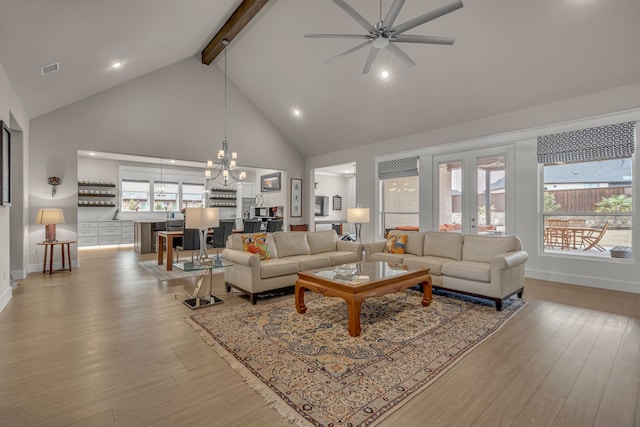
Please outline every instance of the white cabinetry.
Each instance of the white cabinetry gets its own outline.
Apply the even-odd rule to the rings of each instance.
[[[133,221],[87,221],[78,223],[78,247],[106,245],[127,244],[133,243]]]

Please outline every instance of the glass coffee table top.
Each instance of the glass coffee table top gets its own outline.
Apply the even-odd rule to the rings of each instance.
[[[195,271],[228,267],[233,265],[233,264],[221,258],[217,259],[212,259],[208,260],[191,262],[183,261],[178,262],[173,264],[173,266],[180,269],[184,271]]]
[[[395,263],[383,262],[362,262],[360,263],[345,264],[330,268],[314,270],[312,274],[321,278],[336,281],[347,284],[354,285],[396,277],[406,274],[413,270],[405,265]]]

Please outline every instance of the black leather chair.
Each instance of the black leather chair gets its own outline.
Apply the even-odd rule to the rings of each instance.
[[[246,233],[256,233],[261,231],[261,229],[262,221],[258,219],[256,220],[244,220],[243,227],[243,232]]]
[[[268,232],[273,232],[282,231],[283,222],[282,218],[278,220],[268,220],[266,228],[267,233]]]
[[[179,259],[179,251],[182,250],[182,251],[191,250],[191,262],[195,261],[194,260],[193,252],[196,250],[200,251],[200,231],[197,229],[184,229],[184,232],[181,245],[175,246],[176,252],[176,263]]]
[[[214,227],[213,232],[213,238],[209,243],[215,248],[222,248],[226,247],[226,242],[228,238],[232,233],[235,225],[235,220],[219,220],[219,227]]]
[[[184,227],[184,220],[167,220],[165,223],[166,231],[183,231]],[[183,241],[181,237],[175,237],[173,240],[173,248],[175,248],[182,245]]]

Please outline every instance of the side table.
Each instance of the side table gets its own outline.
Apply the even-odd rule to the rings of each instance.
[[[46,273],[47,255],[49,253],[49,274],[53,274],[53,256],[55,245],[60,245],[61,249],[62,268],[55,271],[72,271],[70,251],[70,243],[76,243],[76,241],[54,241],[52,242],[40,242],[36,245],[45,246],[45,249],[43,263],[43,274]],[[69,265],[68,268],[66,267],[65,256],[65,245]]]

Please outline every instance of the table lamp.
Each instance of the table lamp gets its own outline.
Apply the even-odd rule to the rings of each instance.
[[[347,211],[347,222],[355,224],[356,232],[356,240],[360,242],[361,240],[361,231],[362,223],[369,223],[369,208],[349,208]]]
[[[56,236],[56,224],[64,224],[65,222],[63,213],[62,209],[54,208],[48,209],[39,209],[36,218],[36,224],[41,224],[45,225],[45,242],[53,242],[57,241]]]
[[[185,208],[185,228],[194,229],[200,229],[200,260],[208,259],[207,244],[206,240],[208,229],[219,226],[219,208]]]

